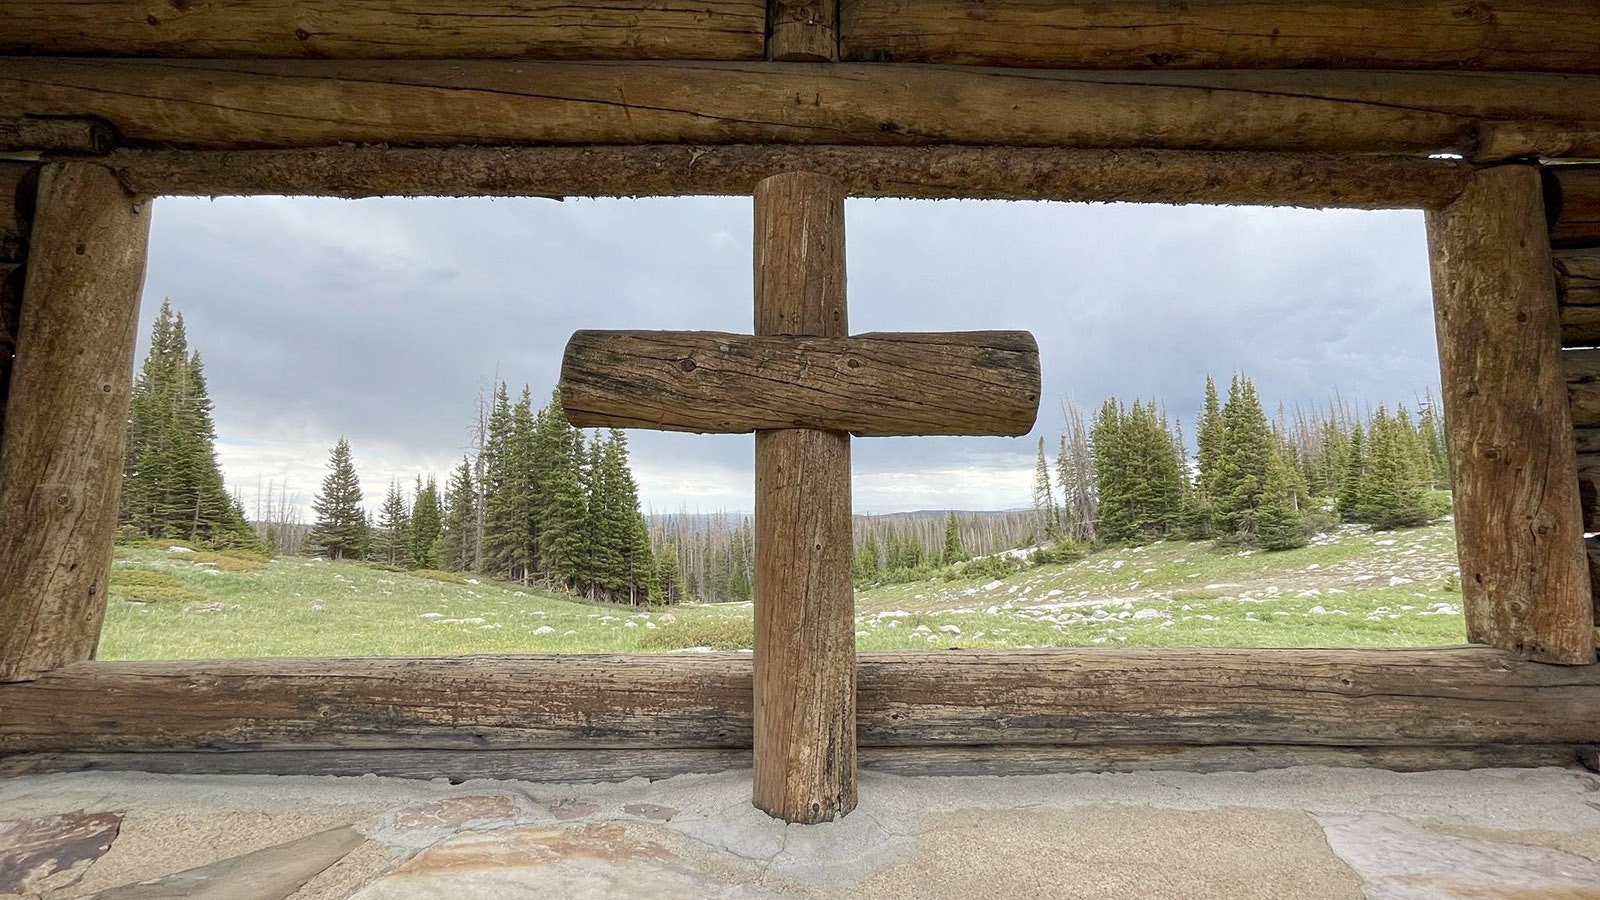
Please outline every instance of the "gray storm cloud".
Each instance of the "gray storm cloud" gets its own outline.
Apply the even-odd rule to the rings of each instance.
[[[475,396],[496,375],[543,398],[554,385],[566,336],[576,328],[697,328],[747,332],[751,322],[751,203],[744,198],[607,201],[255,199],[157,201],[141,331],[146,332],[161,298],[169,296],[186,317],[192,342],[205,354],[227,476],[249,496],[260,479],[285,480],[305,499],[316,490],[328,446],[340,433],[350,438],[370,498],[392,478],[447,469],[469,446]],[[1093,407],[1106,395],[1160,397],[1187,423],[1198,405],[1204,376],[1246,369],[1269,404],[1322,403],[1334,389],[1353,402],[1408,401],[1438,379],[1421,213],[985,202],[852,201],[847,208],[852,331],[1024,328],[1041,343],[1045,398],[1035,436],[1023,439],[925,438],[858,440],[853,447],[858,511],[1026,505],[1036,436],[1058,434],[1062,397]],[[630,439],[645,501],[656,510],[749,508],[752,478],[750,438],[636,433]]]

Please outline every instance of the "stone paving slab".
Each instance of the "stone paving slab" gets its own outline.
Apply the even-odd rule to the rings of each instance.
[[[860,808],[840,822],[808,827],[778,823],[749,806],[749,771],[617,784],[557,785],[479,780],[460,785],[372,778],[197,777],[91,773],[0,779],[0,836],[55,817],[122,817],[108,849],[82,859],[68,844],[81,829],[58,828],[72,877],[0,896],[72,900],[184,874],[184,890],[222,897],[310,900],[520,900],[524,898],[877,898],[881,900],[1006,897],[1277,898],[1427,900],[1600,900],[1600,778],[1575,768],[1398,774],[1376,770],[1305,768],[1246,774],[1150,773],[1024,777],[914,778],[865,773]],[[322,841],[316,861],[306,857],[296,883],[274,882],[273,893],[247,893],[238,860],[294,859],[296,843],[320,832],[345,835],[345,843]],[[53,859],[50,837],[29,845]]]

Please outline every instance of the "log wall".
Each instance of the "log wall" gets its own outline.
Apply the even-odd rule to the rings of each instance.
[[[859,654],[857,724],[861,747],[1118,746],[1472,747],[1600,743],[1600,668],[1535,664],[1489,647],[1383,650],[1225,650],[1203,649],[886,652]],[[619,656],[193,660],[79,663],[25,683],[0,685],[0,753],[332,750],[745,749],[751,745],[752,664],[748,654],[706,654],[690,656]]]

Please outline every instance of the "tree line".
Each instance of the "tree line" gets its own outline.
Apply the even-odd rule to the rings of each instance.
[[[1180,426],[1157,400],[1135,400],[1131,406],[1112,396],[1089,418],[1069,402],[1052,472],[1041,437],[1035,465],[1034,512],[1041,538],[1086,543],[1149,540],[1175,536],[1269,549],[1303,547],[1313,533],[1341,520],[1386,529],[1426,524],[1448,511],[1430,491],[1448,489],[1449,475],[1437,402],[1427,393],[1414,418],[1405,407],[1381,405],[1361,416],[1337,398],[1321,409],[1284,411],[1270,422],[1252,381],[1241,373],[1232,376],[1225,401],[1207,375],[1203,405],[1195,420],[1195,452],[1191,457]]]
[[[545,586],[594,599],[638,604],[654,600],[670,602],[677,579],[675,560],[656,560],[639,507],[637,484],[629,466],[626,436],[616,429],[587,436],[567,423],[557,395],[535,413],[528,387],[514,403],[504,382],[497,382],[478,454],[464,455],[441,491],[434,476],[418,476],[410,494],[392,481],[375,523],[368,519],[347,441],[341,438],[330,453],[329,471],[312,506],[317,520],[304,539],[309,551],[333,559],[373,559],[395,567],[479,573],[504,581]]]

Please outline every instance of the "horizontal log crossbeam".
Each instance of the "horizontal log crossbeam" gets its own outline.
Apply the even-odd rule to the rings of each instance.
[[[345,146],[283,150],[207,151],[120,149],[102,158],[131,192],[148,195],[207,196],[229,195],[402,196],[749,196],[761,180],[784,171],[811,171],[836,179],[851,197],[886,198],[1099,201],[1281,205],[1378,209],[1443,207],[1459,195],[1475,166],[1458,160],[1402,156],[1353,156],[1340,154],[946,146],[890,147],[653,144],[632,146],[403,148],[382,146]]]
[[[1538,73],[1290,70],[1165,71],[1028,70],[854,63],[708,62],[533,62],[490,60],[170,60],[0,57],[0,117],[90,116],[104,120],[132,143],[222,149],[315,147],[347,142],[439,146],[494,144],[792,143],[901,146],[935,144],[1424,154],[1451,150],[1479,158],[1600,156],[1600,76]]]
[[[1112,5],[1010,0],[697,0],[609,0],[600,4],[561,0],[352,0],[153,3],[143,0],[8,0],[0,54],[255,57],[761,58],[763,34],[770,35],[772,58],[886,60],[1084,68],[1305,67],[1594,70],[1600,67],[1600,25],[1588,0],[1502,0],[1476,5],[1450,0],[1325,0],[1316,4],[1223,0],[1177,5],[1161,0],[1120,0]]]
[[[1546,666],[1483,646],[1408,650],[1095,650],[879,652],[858,655],[858,730],[861,747],[1128,746],[1483,747],[1497,745],[1571,745],[1600,742],[1600,667]],[[488,750],[673,748],[744,750],[751,741],[751,660],[747,655],[194,660],[76,663],[24,683],[0,685],[0,753],[291,750]]]
[[[859,436],[974,435],[1022,436],[1032,430],[1041,397],[1038,345],[1028,332],[901,333],[866,334],[843,338],[780,336],[765,337],[711,332],[581,330],[573,334],[565,351],[560,381],[562,406],[570,423],[579,427],[642,428],[703,433],[746,433],[764,429],[806,428],[847,432]]]

